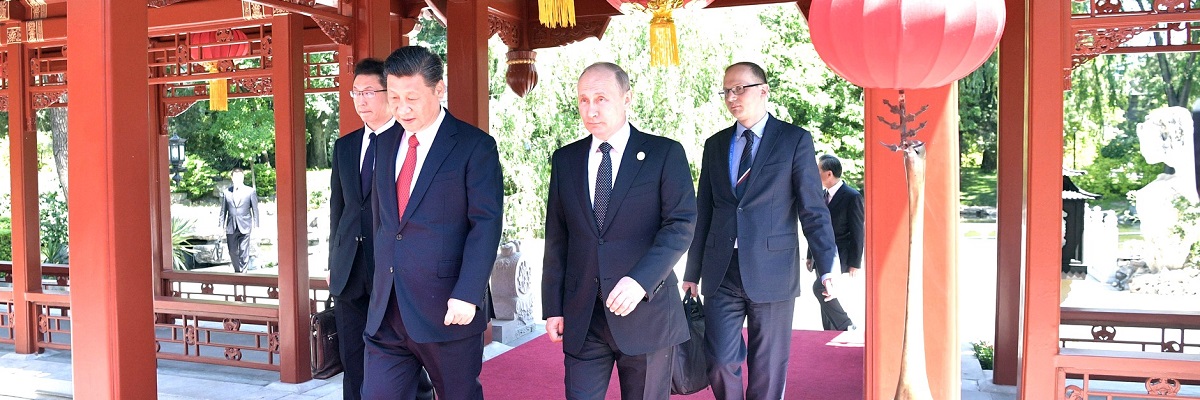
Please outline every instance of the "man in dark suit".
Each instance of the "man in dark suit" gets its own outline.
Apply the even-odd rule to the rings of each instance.
[[[244,185],[244,172],[239,167],[231,171],[231,187],[221,191],[221,205],[219,215],[219,225],[225,228],[229,253],[235,273],[245,272],[249,264],[250,250],[250,234],[253,228],[259,225],[258,199],[255,189]]]
[[[363,376],[364,344],[363,331],[366,321],[375,267],[373,249],[372,217],[370,200],[379,136],[397,136],[402,130],[389,113],[386,95],[386,80],[383,62],[372,57],[357,62],[354,70],[355,78],[350,92],[357,113],[365,126],[336,139],[331,177],[331,196],[329,274],[328,280],[330,293],[334,298],[336,306],[334,310],[339,339],[340,355],[344,370],[343,383],[343,399],[360,399]],[[425,376],[417,399],[433,399],[432,386]]]
[[[632,100],[628,75],[614,63],[595,63],[584,70],[578,81],[579,112],[590,136],[560,148],[553,155],[547,212],[546,243],[542,289],[547,334],[553,342],[563,342],[566,399],[604,399],[614,363],[617,367],[622,399],[665,399],[669,396],[673,347],[689,338],[673,267],[686,250],[692,236],[696,215],[694,190],[683,147],[676,141],[640,132],[627,122],[626,111]]]
[[[863,198],[859,191],[845,183],[841,178],[843,170],[839,159],[834,156],[826,154],[819,157],[818,164],[826,203],[830,213],[841,273],[847,273],[852,277],[856,276],[861,265],[865,239]],[[818,278],[813,285],[814,294],[818,299],[820,304],[823,329],[828,330],[852,330],[856,328],[838,300],[820,301],[824,299],[819,293],[824,292],[824,286]],[[811,254],[808,263],[811,272],[812,268]]]
[[[802,227],[828,289],[826,298],[833,297],[831,268],[835,252],[829,214],[822,200],[811,133],[770,116],[765,110],[769,91],[765,72],[756,64],[743,62],[726,68],[721,94],[736,124],[711,136],[705,143],[697,200],[699,215],[695,236],[691,244],[683,286],[695,294],[698,284],[703,282],[707,352],[711,362],[709,378],[717,400],[741,399],[782,399],[784,392],[795,299],[801,292],[798,222]],[[741,335],[744,321],[749,330],[749,386],[743,390],[742,366],[747,357],[747,344]]]
[[[421,366],[427,370],[440,400],[483,399],[483,391],[478,379],[482,363],[482,336],[488,317],[478,311],[484,304],[486,286],[495,260],[501,234],[503,190],[501,168],[495,140],[485,132],[453,117],[439,104],[446,91],[441,60],[422,46],[409,46],[395,50],[385,61],[389,109],[404,130],[403,134],[380,137],[373,190],[374,248],[376,267],[366,329],[364,399],[410,399],[416,395]]]

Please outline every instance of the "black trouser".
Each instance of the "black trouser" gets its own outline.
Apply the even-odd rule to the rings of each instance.
[[[814,295],[818,300],[820,306],[823,329],[843,331],[847,330],[853,325],[850,318],[841,305],[838,299],[835,298],[829,301],[825,301],[823,293],[825,289],[820,275],[818,275],[813,285],[813,291]]]
[[[249,263],[249,259],[250,253],[249,249],[250,245],[250,238],[249,234],[244,234],[235,229],[235,232],[227,234],[227,245],[235,274],[243,272]]]
[[[616,364],[622,400],[658,400],[667,399],[670,394],[673,345],[646,354],[634,355],[626,355],[619,350],[608,326],[604,313],[608,312],[601,301],[597,298],[584,344],[579,354],[564,354],[566,400],[600,400],[605,399],[614,363]]]
[[[362,395],[364,399],[392,400],[397,399],[419,398],[424,391],[423,382],[431,379],[440,398],[448,400],[483,400],[482,386],[478,378],[482,368],[482,334],[474,335],[461,339],[447,342],[417,343],[407,335],[394,292],[389,295],[387,310],[381,325],[374,336],[365,337],[364,373],[371,375],[364,380]]]

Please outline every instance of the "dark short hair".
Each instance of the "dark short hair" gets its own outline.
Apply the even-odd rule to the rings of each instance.
[[[746,67],[750,69],[753,75],[764,83],[768,82],[765,70],[756,63],[743,61],[731,65],[725,69],[726,74],[731,70],[736,67]]]
[[[833,173],[833,176],[840,179],[842,175],[842,166],[839,159],[833,155],[825,154],[820,156],[818,161],[821,171],[829,171]]]
[[[233,168],[230,173],[231,175],[235,173],[243,173],[243,175],[245,171],[243,169],[239,168]]]
[[[614,75],[619,87],[620,87],[623,92],[629,92],[631,88],[630,78],[629,78],[628,73],[619,66],[610,62],[597,62],[586,67],[580,75],[581,78],[588,73],[594,70],[602,70],[610,72]]]
[[[365,75],[374,76],[378,78],[383,88],[386,88],[386,78],[383,61],[376,58],[367,58],[357,62],[353,72],[355,77]]]
[[[427,86],[432,87],[442,80],[444,68],[441,59],[426,48],[421,46],[406,46],[397,49],[390,54],[384,63],[384,70],[388,76],[402,77],[422,76]]]

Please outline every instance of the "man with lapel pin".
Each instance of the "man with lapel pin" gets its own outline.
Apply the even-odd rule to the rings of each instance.
[[[696,294],[698,283],[703,283],[706,347],[710,362],[709,379],[717,400],[764,399],[778,400],[783,398],[788,363],[795,298],[801,294],[798,223],[802,228],[826,288],[825,301],[832,299],[834,291],[831,269],[835,251],[829,213],[821,196],[821,182],[816,165],[812,136],[806,130],[774,118],[765,111],[769,90],[765,72],[755,63],[741,62],[726,68],[721,95],[736,124],[711,136],[705,143],[697,199],[699,215],[695,236],[691,244],[682,288]],[[748,387],[743,388],[742,364],[748,360]],[[743,322],[748,326],[749,348],[742,335]]]
[[[343,399],[360,399],[363,379],[364,346],[363,331],[366,322],[375,266],[373,250],[372,217],[370,200],[379,136],[397,136],[402,130],[391,115],[387,107],[386,82],[383,62],[374,58],[366,58],[355,65],[353,85],[349,93],[354,102],[355,110],[364,123],[364,127],[346,134],[335,141],[331,179],[330,252],[328,285],[335,302],[334,314],[338,332],[341,361],[344,369]],[[417,399],[433,399],[432,386],[423,374]]]
[[[695,199],[690,170],[683,147],[676,141],[640,132],[628,123],[625,112],[632,100],[628,75],[618,65],[601,62],[585,68],[577,83],[579,112],[589,136],[559,149],[553,154],[547,209],[546,242],[542,288],[547,334],[552,341],[563,343],[566,399],[604,399],[614,363],[617,367],[622,399],[667,399],[670,391],[673,347],[689,338],[673,268],[691,241],[696,216]]]
[[[488,317],[479,311],[485,302],[485,290],[494,263],[501,234],[503,193],[501,168],[495,139],[479,129],[455,118],[440,106],[446,91],[441,60],[422,46],[408,46],[395,50],[385,61],[389,110],[404,130],[401,134],[379,137],[372,202],[376,269],[364,337],[366,341],[364,399],[410,399],[416,397],[421,367],[428,371],[439,400],[483,400],[483,391],[478,379],[482,363],[482,336]]]

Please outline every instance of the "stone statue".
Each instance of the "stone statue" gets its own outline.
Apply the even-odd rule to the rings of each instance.
[[[1193,150],[1193,125],[1191,113],[1183,107],[1167,107],[1151,111],[1145,122],[1138,124],[1137,131],[1142,155],[1149,164],[1166,163],[1166,171],[1144,187],[1131,193],[1136,205],[1145,244],[1143,257],[1151,270],[1181,268],[1188,255],[1190,245],[1200,238],[1200,227],[1184,227],[1183,232],[1176,232],[1175,228],[1179,225],[1179,213],[1175,206],[1177,199],[1183,199],[1193,206],[1200,202],[1200,196],[1197,192],[1195,176],[1196,159]]]
[[[491,281],[493,308],[497,319],[493,323],[493,336],[496,340],[506,343],[532,331],[534,327],[533,315],[532,272],[522,256],[520,248],[520,241],[510,241],[501,245],[500,252],[494,265]]]

